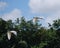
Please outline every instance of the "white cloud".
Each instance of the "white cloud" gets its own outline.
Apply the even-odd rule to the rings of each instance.
[[[23,15],[21,15],[21,10],[17,9],[12,10],[10,13],[9,13],[2,15],[2,18],[7,21],[8,20],[13,20],[13,21],[17,19],[15,18],[19,18]]]
[[[32,12],[35,13],[48,13],[55,12],[59,10],[60,10],[60,0],[30,0],[29,2],[29,6]]]
[[[60,11],[58,12],[57,13],[47,17],[46,19],[45,17],[45,22],[50,23],[52,24],[54,20],[60,19]]]
[[[5,2],[0,2],[0,10],[3,10],[7,5],[7,3]]]
[[[45,17],[44,20],[45,18],[44,22],[46,23],[45,26],[47,23],[51,23],[52,25],[53,21],[53,20],[60,19],[60,0],[30,0],[29,3],[30,10],[34,13],[44,14],[42,15],[47,14],[43,17]],[[47,15],[49,16],[46,16]]]

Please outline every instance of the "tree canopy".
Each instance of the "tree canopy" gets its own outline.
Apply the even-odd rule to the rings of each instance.
[[[17,18],[14,22],[11,20],[6,21],[1,18],[0,19],[0,48],[60,48],[60,19],[56,20],[54,20],[52,25],[49,24],[49,27],[51,28],[47,29],[45,27],[41,26],[41,22],[40,25],[37,20],[35,24],[34,23],[32,20],[26,21],[24,17],[21,17],[21,19]],[[17,36],[14,36],[12,33],[12,36],[10,40],[8,40],[7,35],[7,31],[12,31],[10,30],[15,30],[17,32]]]

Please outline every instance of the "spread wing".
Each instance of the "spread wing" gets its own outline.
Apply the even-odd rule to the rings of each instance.
[[[11,39],[11,32],[7,32],[8,41],[9,40]]]
[[[17,36],[17,32],[15,31],[9,31],[12,33]]]
[[[15,31],[8,31],[7,34],[8,40],[12,39],[11,38],[12,33],[17,36],[17,32]]]

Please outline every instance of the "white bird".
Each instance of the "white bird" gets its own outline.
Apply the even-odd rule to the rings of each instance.
[[[35,19],[44,19],[41,17],[32,17]]]
[[[33,22],[35,22],[39,19],[44,19],[41,17],[33,17]]]
[[[7,34],[8,40],[12,39],[11,38],[12,33],[17,36],[17,32],[15,31],[8,31]]]

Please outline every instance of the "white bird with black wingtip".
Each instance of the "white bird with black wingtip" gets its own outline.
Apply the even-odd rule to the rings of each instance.
[[[17,36],[17,32],[15,31],[8,31],[7,33],[7,37],[9,41],[11,39],[11,35],[14,34],[16,36]]]

